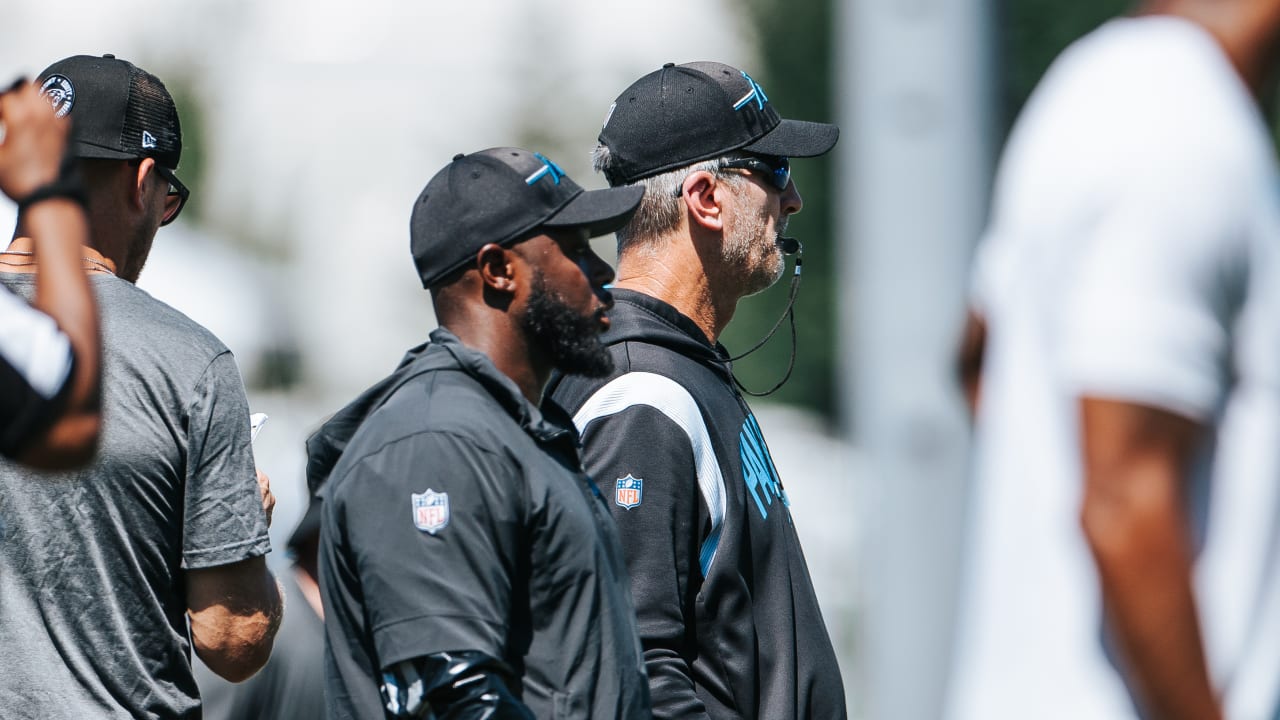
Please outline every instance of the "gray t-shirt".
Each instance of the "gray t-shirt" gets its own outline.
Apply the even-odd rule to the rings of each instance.
[[[109,276],[92,277],[102,319],[103,359],[103,428],[99,457],[90,468],[73,473],[41,475],[9,463],[0,463],[0,717],[50,720],[92,718],[198,718],[200,697],[192,674],[183,571],[227,564],[268,553],[270,547],[254,469],[245,392],[232,355],[211,333],[131,284]],[[33,275],[0,274],[0,282],[29,297]]]

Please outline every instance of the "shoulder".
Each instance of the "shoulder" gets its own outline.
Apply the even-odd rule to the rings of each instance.
[[[111,278],[96,286],[101,308],[104,339],[119,338],[131,341],[146,339],[147,343],[201,354],[211,358],[226,352],[227,346],[210,331],[180,311],[157,299],[142,289],[126,281]]]
[[[356,431],[333,472],[329,483],[337,490],[348,475],[412,474],[439,468],[446,457],[455,461],[467,459],[475,462],[460,462],[450,468],[462,473],[472,469],[482,469],[494,463],[505,463],[510,455],[509,449],[524,433],[488,393],[464,373],[445,370],[425,373],[411,379],[394,391],[384,404],[368,416]]]
[[[634,407],[647,407],[657,410],[676,424],[686,430],[702,424],[702,415],[698,402],[684,385],[668,376],[652,372],[633,371],[621,374],[597,386],[573,414],[574,424],[581,433],[589,424],[598,419],[618,414]]]
[[[445,474],[454,482],[477,487],[489,485],[494,478],[512,476],[509,456],[480,435],[455,428],[423,428],[410,431],[374,414],[360,429],[334,469],[326,485],[326,494],[336,505],[359,504],[369,499],[371,490],[413,485],[423,478]]]
[[[1108,152],[1112,163],[1123,163],[1128,157],[1149,163],[1153,153],[1203,154],[1206,162],[1234,149],[1230,138],[1257,121],[1252,100],[1225,53],[1209,33],[1193,22],[1166,16],[1115,19],[1069,47],[1053,64],[1034,93],[1019,124],[1086,139],[1101,152]],[[1217,137],[1212,131],[1221,129],[1226,135]]]
[[[412,434],[421,432],[464,438],[477,445],[500,447],[508,444],[503,438],[512,437],[511,432],[520,430],[518,425],[485,387],[461,369],[448,368],[424,372],[407,380],[391,394],[383,405],[370,416],[369,422],[375,422],[393,434]]]

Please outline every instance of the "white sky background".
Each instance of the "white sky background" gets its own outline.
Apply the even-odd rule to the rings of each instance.
[[[238,252],[285,260],[261,289],[281,308],[289,330],[302,344],[308,377],[323,396],[348,397],[376,378],[435,323],[408,256],[408,216],[412,201],[430,176],[457,152],[533,141],[586,187],[604,186],[589,170],[589,153],[608,104],[631,80],[669,60],[715,59],[751,66],[740,19],[715,2],[554,0],[450,2],[368,0],[358,3],[229,0],[171,3],[21,0],[7,3],[0,35],[0,73],[33,75],[65,55],[113,53],[197,94],[205,128],[205,176],[186,179],[206,223],[194,229],[201,235],[224,236]],[[177,279],[168,271],[163,279],[145,272],[140,284],[165,297],[161,284]],[[158,237],[153,257],[160,264],[166,254],[168,227]],[[220,278],[207,284],[231,286],[235,278]]]
[[[167,3],[126,0],[7,0],[0,21],[0,82],[21,72],[30,76],[67,55],[113,53],[196,95],[204,127],[204,176],[180,175],[194,194],[180,222],[161,230],[140,285],[210,328],[232,348],[250,380],[264,347],[295,343],[304,360],[305,383],[288,395],[250,390],[251,405],[273,416],[258,442],[259,463],[274,479],[280,503],[272,533],[279,549],[302,508],[302,441],[325,417],[392,368],[406,349],[422,341],[435,323],[407,251],[409,210],[422,185],[455,154],[497,145],[523,145],[545,152],[588,189],[605,186],[590,170],[589,153],[610,102],[632,81],[667,61],[718,60],[746,68],[759,67],[749,29],[732,0],[474,0],[470,2],[371,0],[349,3],[302,0],[189,0]],[[841,646],[851,637],[851,604],[845,584],[852,575],[851,453],[794,416],[764,414],[762,422],[793,499],[797,517],[833,633]],[[0,227],[12,228],[12,205],[0,199]],[[834,496],[804,483],[839,483]]]

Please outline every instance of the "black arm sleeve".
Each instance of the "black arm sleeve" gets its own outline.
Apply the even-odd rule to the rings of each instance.
[[[384,669],[381,690],[387,717],[445,720],[533,720],[533,714],[508,690],[512,672],[504,663],[480,651],[466,650],[435,653],[406,660]]]

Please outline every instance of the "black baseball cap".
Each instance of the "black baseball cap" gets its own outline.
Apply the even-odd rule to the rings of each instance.
[[[533,236],[538,229],[585,228],[592,237],[617,230],[628,222],[644,194],[642,188],[615,188],[587,191],[580,187],[555,164],[540,153],[512,147],[498,147],[456,157],[430,180],[415,202],[410,227],[412,255],[424,287],[429,288],[474,260],[479,249],[490,242],[508,246]]]
[[[149,157],[168,169],[176,169],[181,155],[181,131],[176,106],[160,79],[128,62],[108,54],[101,57],[78,55],[55,62],[39,75],[40,89],[59,117],[68,116],[73,120],[68,150],[74,157],[125,160]]]
[[[839,129],[836,125],[781,118],[758,83],[742,70],[718,62],[702,61],[678,65],[670,63],[636,81],[618,97],[608,111],[598,141],[610,150],[611,162],[605,173],[610,184],[616,186],[739,150],[755,154],[783,157],[814,157],[828,152],[838,141]]]

